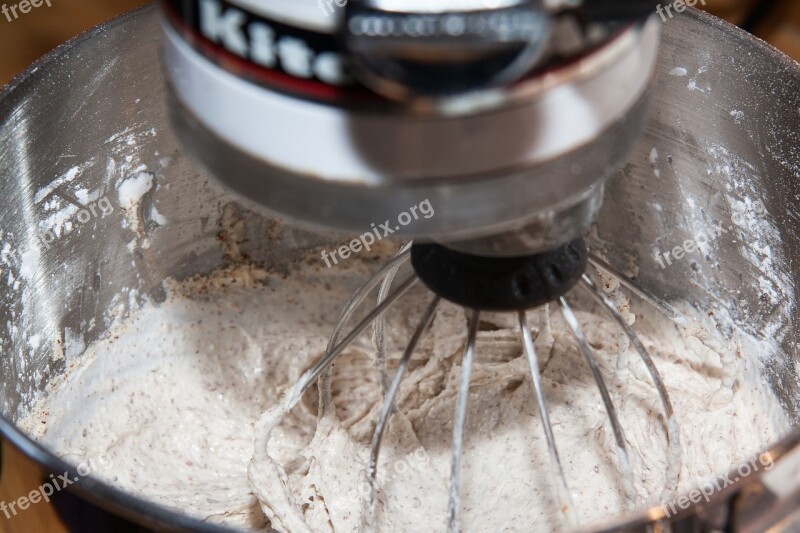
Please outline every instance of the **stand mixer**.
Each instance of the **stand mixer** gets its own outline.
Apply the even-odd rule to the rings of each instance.
[[[428,364],[454,378],[436,430],[436,490],[417,496],[437,500],[432,521],[440,528],[496,526],[499,520],[472,521],[471,499],[474,427],[496,414],[476,391],[486,374],[489,309],[503,309],[505,352],[515,365],[516,394],[526,402],[518,435],[537,444],[511,455],[521,467],[533,454],[543,469],[516,478],[534,491],[515,491],[514,510],[544,502],[565,527],[574,524],[569,497],[581,513],[596,503],[570,465],[588,429],[592,458],[612,478],[616,507],[600,509],[579,526],[618,531],[791,531],[800,519],[800,388],[796,329],[798,236],[800,67],[744,31],[693,9],[657,25],[641,16],[595,15],[577,3],[448,5],[466,29],[491,26],[472,11],[517,10],[518,27],[500,17],[487,42],[461,35],[464,54],[456,58],[433,39],[400,40],[381,44],[364,24],[377,9],[414,17],[424,8],[412,3],[408,13],[389,5],[269,1],[168,3],[166,19],[152,6],[101,26],[49,55],[0,92],[0,189],[9,207],[0,213],[4,249],[1,286],[0,431],[5,439],[52,472],[81,476],[76,460],[37,440],[23,420],[45,391],[87,360],[85,347],[108,337],[111,313],[133,312],[144,302],[164,302],[163,280],[206,276],[231,266],[217,224],[232,210],[243,222],[235,244],[255,265],[281,275],[306,262],[325,270],[318,251],[339,238],[302,232],[243,208],[199,171],[178,144],[167,116],[172,113],[185,144],[215,177],[256,204],[316,226],[361,234],[427,199],[437,214],[409,222],[390,235],[414,241],[351,298],[328,349],[312,330],[323,358],[309,369],[274,413],[276,420],[299,397],[315,423],[314,383],[324,393],[332,361],[354,335],[373,324],[373,338],[356,340],[365,357],[385,358],[384,380],[369,382],[375,397],[360,434],[357,468],[370,488],[358,504],[367,525],[381,526],[385,474],[407,406],[403,392]],[[692,479],[681,476],[680,493],[666,512],[654,499],[675,480],[668,466],[669,410],[655,381],[624,332],[602,297],[619,306],[618,291],[637,301],[635,329],[669,386],[675,386],[651,329],[684,316],[699,321],[714,312],[745,332],[744,363],[766,362],[751,373],[778,398],[792,425],[781,442],[758,447],[776,466],[734,481],[727,456],[707,471],[710,476],[729,472],[732,483],[698,502],[688,502]],[[619,398],[633,384],[614,369],[616,346],[627,342],[647,423],[660,444],[652,448],[652,506],[624,513],[625,461],[580,339],[570,336],[567,306],[581,322],[580,297],[596,302],[583,283],[601,288],[597,309],[609,316],[610,350],[591,345],[621,423],[635,477],[641,474],[637,453],[644,441]],[[70,486],[81,496],[153,529],[229,532],[180,506],[120,486],[97,472]],[[548,361],[542,346],[553,318],[572,350],[556,366],[575,365],[593,415],[592,424],[563,424],[571,382],[541,401],[536,367]],[[419,65],[419,58],[463,61],[500,55],[505,59],[464,87],[444,86]],[[42,243],[56,213],[80,210],[87,191],[107,194],[115,212]],[[663,253],[726,220],[753,220],[746,200],[763,201],[761,216],[710,243],[711,253],[664,258]],[[670,387],[686,465],[707,458],[697,447],[726,435],[711,428],[698,436],[683,416],[696,409]],[[446,360],[426,357],[432,334],[423,326],[438,301],[433,330],[442,308],[454,309],[458,319]],[[337,265],[325,273],[351,275],[337,293],[345,300],[374,264],[367,255],[353,270]],[[138,178],[152,185],[135,210],[125,211],[120,189]],[[151,464],[154,480],[188,466],[168,454]],[[331,386],[340,386],[352,354],[346,347],[336,363]],[[200,467],[188,490],[195,497],[217,471]],[[353,308],[379,286],[378,308],[359,313]],[[164,103],[165,81],[159,58],[165,50],[173,102]],[[417,61],[407,70],[385,70],[400,53]],[[249,504],[255,498],[247,485],[247,455],[237,471]],[[326,299],[325,327],[333,327],[338,307]],[[202,40],[198,16],[203,5],[211,15]],[[651,119],[641,130],[648,91],[653,94]],[[464,411],[468,405],[465,433],[450,431]],[[575,23],[590,41],[569,39]],[[502,493],[499,484],[484,482],[478,490]],[[478,342],[468,342],[478,309]],[[342,24],[363,17],[350,36]],[[530,30],[536,41],[520,40],[519,28]],[[553,366],[538,375],[549,388]],[[512,529],[525,529],[532,520],[517,520]],[[351,58],[345,77],[338,58]],[[608,291],[615,279],[630,286]],[[623,171],[605,181],[623,159]]]
[[[645,364],[661,404],[670,450],[664,490],[668,496],[675,488],[681,464],[679,433],[667,390],[649,353],[610,298],[585,271],[588,253],[582,237],[601,208],[604,186],[643,130],[660,33],[653,1],[425,1],[351,0],[347,3],[176,1],[164,1],[165,66],[171,89],[172,121],[188,152],[220,182],[249,203],[313,226],[359,234],[410,206],[427,202],[435,208],[435,217],[407,219],[392,228],[388,219],[382,235],[415,239],[358,291],[342,312],[325,355],[288,393],[278,415],[287,414],[319,378],[323,409],[330,403],[330,365],[370,324],[375,328],[376,362],[383,375],[384,403],[376,426],[366,473],[370,489],[365,499],[366,530],[375,530],[376,480],[380,448],[404,371],[441,298],[471,310],[455,417],[447,526],[452,533],[460,530],[460,465],[476,336],[482,310],[515,313],[558,486],[565,525],[577,525],[547,409],[527,311],[542,307],[540,332],[550,322],[549,303],[556,303],[576,340],[600,392],[616,442],[619,469],[629,505],[633,502],[633,481],[624,432],[596,359],[565,296],[579,282],[617,323]],[[420,279],[434,294],[390,381],[386,375],[383,312]],[[340,340],[344,325],[372,290],[381,283],[378,306]],[[589,259],[601,271],[618,277],[637,295],[652,301],[599,257]],[[415,271],[390,290],[398,270],[409,259]],[[656,304],[671,319],[678,315]]]

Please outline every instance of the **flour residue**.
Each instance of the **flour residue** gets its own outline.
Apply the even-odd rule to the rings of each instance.
[[[261,416],[279,402],[282,393],[323,353],[340,306],[367,275],[371,264],[353,260],[347,269],[326,269],[315,262],[299,265],[288,277],[247,265],[233,266],[213,275],[166,283],[168,298],[163,304],[146,303],[134,312],[122,313],[128,303],[119,297],[120,313],[104,339],[89,345],[81,358],[82,339],[70,332],[65,353],[71,368],[25,424],[53,450],[76,461],[103,453],[114,463],[113,475],[103,478],[124,490],[210,522],[254,530],[316,531],[355,530],[363,523],[363,468],[380,402],[380,373],[372,362],[375,348],[369,334],[362,335],[337,361],[331,382],[334,410],[319,414],[312,391],[272,434],[262,432]],[[473,377],[462,480],[464,532],[483,531],[487,519],[500,531],[563,530],[564,521],[531,389],[530,376],[513,314],[487,313],[483,316]],[[682,432],[683,461],[678,487],[683,492],[745,460],[786,432],[789,426],[773,395],[758,384],[759,367],[736,339],[717,343],[704,324],[682,331],[671,325],[655,337],[644,336],[668,387]],[[461,308],[443,302],[415,352],[381,454],[377,524],[379,531],[444,531],[454,402],[468,314]],[[613,437],[600,399],[572,337],[558,317],[531,312],[529,317],[567,481],[582,525],[608,519],[621,513],[624,501]],[[609,319],[577,304],[577,318],[597,356],[626,430],[638,506],[657,504],[666,482],[668,448],[663,416],[648,373]],[[386,351],[390,367],[395,366],[431,295],[419,286],[387,314]],[[612,278],[602,284],[634,327],[639,327],[630,302]]]

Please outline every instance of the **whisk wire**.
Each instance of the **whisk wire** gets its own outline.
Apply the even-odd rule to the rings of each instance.
[[[648,303],[678,325],[687,325],[688,320],[669,304],[661,299],[645,291],[600,257],[593,253],[589,253],[588,262],[597,269],[605,272],[617,280],[619,284],[629,290],[644,301]]]
[[[380,376],[381,393],[385,395],[388,388],[386,363],[385,358],[385,317],[382,313],[376,319],[373,325],[373,343],[375,347],[375,355],[376,365],[379,370]],[[384,279],[380,286],[378,293],[378,303],[382,302],[388,295],[397,274],[403,263],[409,258],[413,240],[401,248],[390,263],[392,266],[388,269],[382,269],[375,276],[383,275]]]
[[[632,473],[624,432],[617,416],[616,411],[602,375],[599,365],[571,308],[564,297],[558,299],[562,315],[576,340],[583,355],[591,371],[604,403],[612,428],[617,447],[618,465],[620,472],[627,506],[632,508],[635,498],[635,493]]]
[[[332,348],[311,368],[304,373],[294,388],[287,407],[293,407],[324,370],[373,322],[377,316],[381,314],[412,287],[419,279],[415,274],[411,274],[350,331],[341,341]]]
[[[582,285],[590,294],[596,300],[605,308],[624,332],[639,355],[650,375],[661,401],[664,410],[670,451],[666,484],[662,498],[668,497],[676,489],[681,465],[681,454],[679,429],[668,392],[656,365],[639,337],[617,309],[611,300],[604,294],[590,277],[584,274],[582,278]]]
[[[565,510],[568,525],[572,526],[577,524],[577,519],[569,490],[566,483],[566,479],[558,453],[546,403],[543,390],[538,364],[538,360],[530,329],[527,322],[527,315],[526,311],[519,311],[518,316],[523,345],[530,367],[534,391],[546,438],[550,457],[557,475],[558,497],[561,508]]]
[[[327,344],[326,353],[331,352],[336,345],[343,330],[354,313],[374,288],[391,273],[395,273],[409,259],[411,243],[398,250],[397,255],[385,264],[363,284],[358,289],[343,307]],[[325,407],[331,400],[330,377],[328,372],[322,372],[319,379],[319,387],[321,399],[321,407]],[[385,299],[386,294],[379,301]],[[384,315],[380,314],[378,319]]]
[[[460,532],[460,489],[461,459],[465,428],[471,375],[474,359],[475,346],[480,314],[479,310],[472,310],[469,322],[467,341],[462,364],[462,370],[456,406],[456,410],[453,431],[453,441],[451,463],[449,500],[448,505],[448,533],[456,533]]]
[[[375,531],[375,511],[377,467],[381,445],[386,427],[393,411],[395,398],[411,357],[421,337],[431,320],[440,301],[440,297],[434,296],[423,315],[408,344],[401,358],[387,393],[373,437],[367,472],[369,490],[366,503],[366,532]]]

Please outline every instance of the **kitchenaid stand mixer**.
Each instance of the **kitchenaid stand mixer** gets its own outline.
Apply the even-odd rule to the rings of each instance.
[[[657,83],[653,84],[653,112],[643,135],[634,145],[623,171],[606,184],[605,205],[587,239],[595,261],[598,253],[636,280],[636,285],[652,295],[677,306],[690,319],[701,319],[712,311],[721,316],[729,310],[737,326],[758,342],[750,355],[769,354],[768,360],[758,377],[779,397],[793,425],[781,442],[758,449],[776,462],[774,470],[754,473],[697,504],[683,506],[677,498],[678,513],[667,515],[656,503],[624,516],[619,509],[603,513],[602,522],[592,522],[593,530],[624,531],[692,531],[727,530],[760,532],[776,528],[791,531],[798,519],[798,467],[800,463],[800,433],[798,429],[797,334],[795,330],[798,238],[796,197],[798,193],[797,134],[800,129],[800,116],[793,111],[800,108],[800,68],[787,57],[752,36],[709,15],[692,9],[663,25],[663,48],[656,67]],[[16,178],[3,180],[1,188],[11,207],[1,214],[5,241],[27,258],[39,251],[37,267],[22,269],[19,262],[4,266],[3,274],[15,275],[20,287],[4,287],[0,304],[5,340],[0,378],[3,412],[0,421],[0,430],[9,441],[52,471],[69,471],[77,476],[74,463],[34,440],[19,420],[41,391],[64,375],[64,360],[53,359],[50,349],[53,343],[64,342],[65,330],[90,344],[107,334],[107,311],[120,309],[120,288],[129,287],[139,295],[157,302],[163,298],[162,280],[171,278],[179,280],[212,273],[229,266],[229,259],[219,247],[219,221],[224,208],[235,207],[232,198],[207,181],[178,145],[166,117],[177,109],[164,104],[164,78],[158,58],[166,40],[160,35],[157,9],[148,8],[127,15],[95,29],[49,55],[0,92],[0,143],[5,147],[0,162],[3,174]],[[288,168],[301,172],[271,173],[263,170],[267,160],[255,157],[260,146],[248,150],[227,151],[219,135],[210,135],[204,126],[207,144],[189,142],[189,146],[216,147],[204,157],[217,165],[219,177],[231,179],[237,176],[225,170],[224,162],[253,168],[253,175],[275,180],[289,191],[304,188],[304,179],[317,179],[314,190],[324,192],[339,189],[343,197],[362,209],[393,195],[410,194],[401,186],[385,188],[391,194],[370,195],[370,188],[359,186],[360,193],[321,179],[344,168],[342,158],[353,150],[325,150],[327,143],[311,144],[317,135],[331,132],[322,126],[338,125],[336,132],[346,131],[354,146],[372,146],[375,151],[358,152],[371,165],[381,168],[388,166],[401,177],[416,176],[408,166],[423,157],[425,148],[440,139],[441,127],[436,120],[424,120],[426,105],[416,104],[415,121],[402,121],[394,114],[378,115],[374,107],[369,113],[380,118],[372,122],[355,116],[340,120],[346,106],[313,106],[287,99],[270,108],[274,117],[293,116],[294,120],[275,124],[273,137],[262,147],[281,146],[283,151],[275,155],[289,158]],[[159,213],[169,213],[167,225],[148,224],[145,228],[150,248],[131,251],[130,244],[134,233],[121,214],[101,223],[70,234],[46,248],[36,246],[36,225],[44,223],[47,216],[31,192],[44,189],[66,194],[82,188],[113,191],[129,174],[109,173],[107,164],[125,165],[128,160],[134,168],[142,164],[155,173],[156,188],[144,200],[142,215],[147,216],[150,207],[158,206]],[[245,209],[235,209],[247,230],[238,246],[254,263],[279,273],[288,273],[312,251],[320,269],[325,267],[317,256],[322,245],[330,249],[333,240],[293,230],[292,224],[275,224],[273,219]],[[448,215],[455,218],[469,206],[470,216],[464,215],[460,222],[469,229],[516,208],[515,200],[536,207],[537,196],[532,193],[518,199],[502,187],[514,182],[497,178],[493,188],[478,179],[462,180],[448,191],[449,173],[439,172],[437,181],[416,181],[418,188],[428,187],[417,196],[396,203],[389,212],[376,211],[364,216],[364,224],[349,230],[353,232],[367,231],[371,222],[380,222],[425,197],[434,200],[435,184],[443,188],[435,208],[438,215],[425,222],[448,222],[440,217],[457,191],[459,200],[469,199],[470,191],[484,190],[487,199],[504,200],[502,209],[484,202],[462,203]],[[216,531],[221,530],[206,520],[185,515],[184,510],[165,507],[160,501],[137,495],[93,475],[74,487],[82,496],[152,528]],[[757,227],[740,229],[712,244],[711,255],[692,255],[662,269],[653,254],[695,237],[697,231],[711,231],[712,224],[729,219],[737,213],[734,209],[750,197],[762,200],[766,210]],[[257,97],[242,85],[209,70],[192,70],[191,64],[184,74],[200,78],[194,98],[203,98],[203,91],[234,95],[229,101],[210,101],[206,112],[220,110],[218,125],[230,139],[242,128],[257,125],[257,107],[247,100],[248,113],[225,122],[225,115],[242,100]],[[275,1],[261,7],[263,12],[276,6],[281,21],[266,24],[273,30],[285,31],[292,21],[316,20],[302,27],[323,30],[330,19],[314,6]],[[484,170],[495,163],[475,154],[474,145],[460,145],[462,160],[451,156],[447,165],[471,178],[491,177]],[[495,231],[470,231],[447,238],[445,226],[437,239],[424,239],[426,231],[411,235],[418,244],[446,243],[449,251],[469,251],[476,246],[458,247],[458,241],[470,241],[472,245]],[[598,420],[606,434],[602,451],[609,466],[616,468],[612,433],[598,393],[592,405],[601,416]],[[501,129],[485,143],[516,164],[521,150],[514,137],[500,137]],[[531,335],[538,349],[541,337],[548,329],[541,310],[527,312],[533,319]],[[640,307],[643,312],[637,316],[636,328],[644,340],[649,333],[647,321],[663,319],[662,315]],[[327,211],[298,211],[303,217],[348,215],[359,216],[355,209],[336,211],[336,206],[326,206]],[[519,393],[529,395],[530,414],[540,423],[531,386],[533,376],[531,371]],[[84,173],[72,183],[55,182],[56,177],[67,172],[78,163]],[[653,420],[657,419],[662,411],[656,389],[646,380],[643,392],[652,392]],[[474,416],[477,399],[474,394],[470,400],[469,424],[491,418],[492,412]],[[556,443],[561,445],[562,461],[570,449],[560,437],[558,416],[552,410]],[[543,424],[525,425],[524,435],[534,437],[543,445]],[[464,123],[457,133],[464,144],[481,114]],[[420,360],[419,354],[429,339],[426,333],[403,383],[407,384]],[[524,339],[514,338],[513,345],[520,363],[525,363]],[[752,261],[766,245],[770,252],[770,263],[765,266]],[[549,164],[557,170],[558,159],[536,160],[534,153],[530,159],[539,163],[530,173]],[[236,47],[237,16],[231,16],[227,31]],[[444,433],[442,458],[446,464],[451,454],[450,437]],[[32,350],[27,341],[30,335],[43,334],[40,350]],[[561,181],[565,182],[580,168],[561,165]],[[475,352],[477,368],[472,377],[480,379],[482,348],[480,341]],[[391,434],[381,451],[381,469],[391,452]],[[332,94],[306,84],[297,86],[313,90],[317,101]],[[571,355],[590,380],[590,368],[582,366],[576,344]],[[521,131],[509,112],[505,125],[512,133]],[[778,300],[765,299],[763,282],[775,290]],[[78,350],[67,350],[67,357],[79,365],[83,359]],[[441,142],[435,147],[443,158],[454,143]],[[609,385],[622,386],[621,377],[608,370]],[[608,142],[603,157],[616,150],[622,150],[621,143]],[[425,295],[417,307],[422,321],[429,298]],[[453,352],[451,359],[457,372],[460,368],[461,352]],[[737,476],[719,464],[712,475],[730,473],[731,481]],[[199,114],[187,116],[184,125],[197,126]],[[463,312],[463,337],[467,337],[469,310]],[[404,158],[391,159],[392,151],[405,146]],[[259,136],[242,135],[236,146],[247,140],[257,144]],[[283,35],[277,33],[271,42],[261,29],[262,43],[278,42]],[[578,287],[569,293],[570,304],[585,290]],[[687,502],[688,485],[682,476],[681,498]],[[290,40],[284,54],[303,48]],[[325,193],[308,200],[327,205]],[[651,151],[655,145],[662,156],[654,164]],[[396,364],[400,356],[394,346],[389,363]],[[578,483],[570,476],[565,483],[574,491]],[[534,314],[539,313],[545,323],[538,329]],[[653,353],[657,364],[663,371],[661,353]],[[683,445],[696,436],[687,431],[682,440]],[[499,236],[507,231],[502,223],[494,229]],[[317,160],[322,156],[337,163],[324,165]],[[334,377],[350,363],[346,360],[340,363]],[[299,204],[304,198],[287,195],[288,200]],[[407,254],[397,261],[406,263],[400,268],[408,270]],[[395,417],[388,426],[390,432],[399,425]],[[312,394],[304,395],[304,406],[312,402]],[[425,293],[420,283],[411,295]],[[331,65],[329,54],[318,66]],[[541,182],[541,194],[548,193],[545,180]],[[174,51],[174,43],[167,43],[167,55]],[[366,453],[361,467],[367,469],[369,457]],[[229,61],[228,65],[238,69],[245,65]],[[679,397],[672,393],[676,408],[681,405]],[[311,121],[318,128],[298,127]],[[329,80],[332,69],[320,69]],[[472,252],[472,256],[485,257],[493,254]],[[70,90],[64,91],[64,80],[70,80]],[[202,136],[202,127],[188,133]],[[502,315],[516,321],[516,312]],[[455,409],[451,407],[446,414],[449,422]],[[283,93],[275,93],[282,97],[291,92],[287,85]],[[404,404],[398,405],[397,413],[403,416]],[[379,272],[379,278],[399,263]],[[407,157],[412,148],[419,159]],[[424,126],[434,129],[423,137]],[[360,338],[361,347],[368,345],[368,339]],[[261,2],[248,2],[249,6],[258,8]],[[590,394],[597,391],[588,379]],[[609,135],[603,135],[598,142],[609,141]],[[108,147],[108,138],[120,141]],[[446,515],[441,512],[441,525],[445,524]],[[464,116],[451,110],[450,117]],[[630,439],[632,428],[624,425]],[[333,35],[334,29],[318,32]],[[666,441],[663,429],[657,436]],[[310,166],[327,172],[309,171]],[[499,239],[486,239],[490,246]],[[492,110],[483,99],[483,109]],[[292,142],[280,143],[288,135]],[[285,209],[298,205],[286,202]],[[385,135],[376,138],[363,133]],[[269,53],[259,57],[267,62]],[[662,474],[659,468],[651,479]],[[134,142],[124,142],[129,134]],[[547,457],[546,446],[540,456]],[[277,196],[281,189],[272,186]],[[374,410],[384,407],[379,401]],[[626,294],[636,295],[629,287]],[[224,59],[236,60],[235,54]],[[477,176],[470,169],[481,170]],[[362,91],[368,97],[373,91]]]
[[[323,409],[330,400],[329,365],[374,321],[378,364],[383,374],[385,402],[376,426],[367,472],[366,530],[375,530],[376,474],[381,443],[405,369],[441,298],[471,309],[455,419],[447,528],[454,533],[460,529],[459,478],[472,364],[481,310],[516,313],[552,462],[559,477],[559,496],[566,524],[577,525],[548,414],[526,311],[543,306],[541,325],[549,324],[549,302],[557,303],[597,383],[615,438],[620,472],[629,506],[635,494],[625,437],[599,367],[565,295],[579,282],[621,327],[646,366],[663,409],[670,450],[664,491],[671,495],[680,470],[679,431],[665,386],[645,347],[612,302],[585,272],[588,254],[582,238],[601,206],[604,185],[643,128],[659,37],[653,2],[506,1],[495,4],[465,0],[429,1],[352,0],[343,8],[323,3],[272,4],[164,1],[166,41],[165,62],[172,92],[173,122],[188,151],[219,181],[251,203],[316,226],[359,233],[411,205],[428,202],[437,208],[435,216],[385,230],[397,236],[417,239],[362,287],[343,311],[324,357],[289,391],[281,408],[287,414],[319,378]],[[389,385],[384,357],[382,312],[420,279],[435,293]],[[379,305],[340,341],[344,325],[363,300],[381,282]],[[415,272],[389,291],[399,268],[409,258]],[[598,267],[613,272],[600,258],[592,259]]]

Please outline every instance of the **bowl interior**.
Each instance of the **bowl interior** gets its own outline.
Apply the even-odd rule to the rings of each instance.
[[[334,240],[249,211],[205,177],[185,156],[170,130],[159,58],[160,33],[155,9],[147,8],[121,18],[58,49],[0,93],[0,195],[7,200],[0,216],[0,267],[3,285],[0,291],[0,399],[5,433],[24,443],[14,424],[53,379],[80,357],[85,347],[103,334],[111,319],[148,299],[163,299],[162,280],[209,272],[226,264],[226,247],[220,245],[221,220],[232,213],[245,221],[241,252],[272,268],[286,268],[310,249]],[[607,187],[605,205],[590,240],[593,248],[622,272],[633,277],[640,288],[689,317],[707,320],[710,311],[724,327],[744,329],[751,347],[769,357],[764,372],[796,426],[800,426],[800,356],[795,348],[798,334],[794,327],[800,232],[800,66],[733,27],[694,11],[667,22],[654,90],[653,119],[622,170]],[[53,459],[39,448],[37,457]]]

